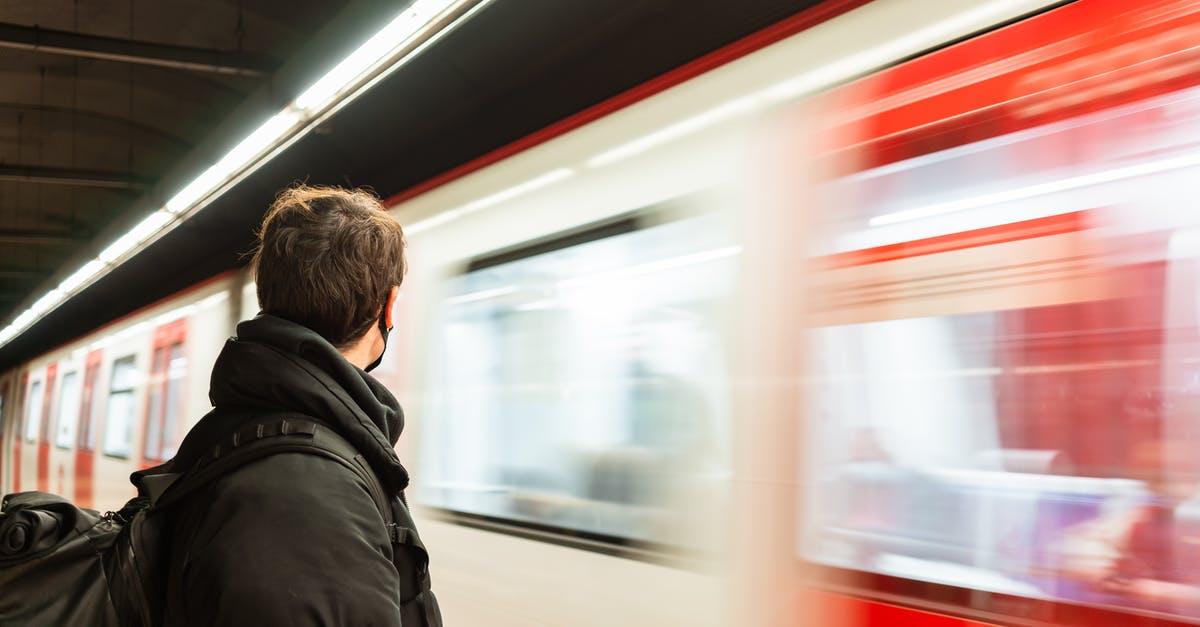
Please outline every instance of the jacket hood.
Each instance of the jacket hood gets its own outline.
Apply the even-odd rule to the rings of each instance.
[[[210,386],[210,400],[215,408],[193,428],[181,448],[179,458],[186,458],[190,450],[205,446],[261,413],[294,411],[319,420],[337,432],[360,452],[385,485],[399,491],[408,486],[408,476],[393,448],[403,428],[403,412],[395,396],[372,376],[349,362],[325,339],[307,327],[273,315],[259,314],[256,318],[237,324],[237,337],[228,339],[213,368]]]

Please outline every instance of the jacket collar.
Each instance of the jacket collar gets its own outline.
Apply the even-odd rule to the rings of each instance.
[[[393,448],[403,428],[403,411],[394,396],[372,376],[350,363],[327,341],[311,329],[277,316],[260,314],[237,325],[237,336],[228,340],[218,357],[212,373],[210,395],[214,408],[191,432],[180,451],[181,457],[189,450],[188,441],[211,442],[257,414],[266,412],[295,411],[325,423],[359,450],[385,485],[401,491],[408,485],[408,474],[401,464]]]

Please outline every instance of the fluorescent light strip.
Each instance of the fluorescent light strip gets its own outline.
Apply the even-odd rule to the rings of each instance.
[[[424,26],[433,22],[450,8],[460,6],[462,2],[447,2],[443,0],[417,0],[404,11],[302,93],[295,101],[297,107],[310,111],[324,108],[345,94],[348,85],[358,82],[381,67],[379,60],[391,57],[400,49],[410,45],[417,37]]]
[[[247,136],[217,162],[210,167],[166,203],[164,210],[172,214],[180,214],[192,208],[218,189],[232,177],[244,170],[276,145],[280,139],[285,138],[305,121],[298,111],[289,108],[274,115]]]
[[[112,264],[142,243],[150,238],[175,219],[174,215],[164,210],[159,210],[149,215],[124,235],[98,255],[99,261],[106,264]]]
[[[88,284],[105,274],[143,246],[169,231],[226,189],[252,172],[341,106],[365,92],[383,76],[397,69],[458,24],[472,16],[492,0],[417,0],[404,11],[304,91],[293,102],[260,125],[220,159],[184,187],[163,206],[105,248],[101,253],[63,281],[0,331],[1,347]]]
[[[101,273],[107,267],[104,263],[98,259],[94,259],[85,264],[85,265],[60,283],[58,289],[65,293],[72,293],[77,289]]]

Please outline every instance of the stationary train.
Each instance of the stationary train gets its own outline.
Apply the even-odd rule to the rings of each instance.
[[[1200,268],[1200,3],[1187,0],[961,0],[950,2],[832,0],[387,201],[408,232],[410,263],[393,338],[378,376],[406,404],[409,425],[399,444],[448,625],[1163,625],[1200,623]],[[252,275],[232,270],[54,349],[0,377],[0,491],[49,490],[104,510],[129,497],[128,472],[170,457],[191,424],[208,410],[207,376],[224,339],[257,309]]]

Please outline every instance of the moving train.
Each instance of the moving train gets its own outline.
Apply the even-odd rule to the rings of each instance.
[[[1200,3],[1181,0],[960,0],[953,2],[832,0],[387,201],[408,232],[411,271],[402,289],[396,334],[377,374],[407,407],[409,425],[398,450],[416,478],[411,492],[449,625],[1163,625],[1200,623],[1200,293],[1200,209],[1194,202],[1200,166]],[[224,339],[257,309],[252,275],[232,270],[54,349],[0,377],[0,491],[49,490],[104,510],[129,497],[128,472],[170,458],[188,427],[208,409],[206,378]]]

